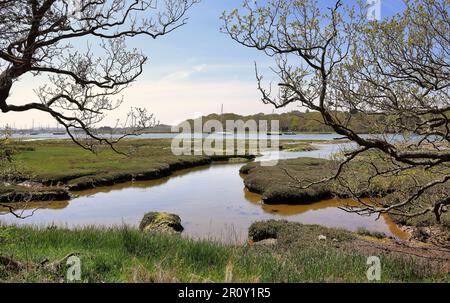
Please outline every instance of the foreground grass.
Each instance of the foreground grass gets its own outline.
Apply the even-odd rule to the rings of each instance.
[[[196,241],[180,237],[142,233],[137,230],[124,227],[108,229],[88,228],[75,230],[34,228],[0,227],[0,255],[9,256],[25,264],[30,264],[29,268],[16,273],[0,265],[0,282],[64,282],[66,269],[63,265],[56,273],[32,265],[39,264],[43,259],[58,260],[70,253],[76,253],[82,260],[82,282],[322,282],[366,282],[367,256],[362,252],[346,250],[336,247],[335,243],[346,243],[356,236],[349,232],[317,226],[271,222],[266,223],[259,223],[250,229],[252,235],[264,236],[267,231],[276,231],[278,242],[276,246],[253,245],[229,246],[211,241]],[[382,264],[382,282],[407,281],[439,281],[444,282],[449,280],[448,272],[433,271],[427,262],[411,257],[397,257],[388,254],[380,256]],[[324,241],[317,240],[318,235],[326,235],[328,240]],[[256,230],[265,230],[260,234]]]

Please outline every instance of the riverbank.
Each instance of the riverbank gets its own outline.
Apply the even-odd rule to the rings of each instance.
[[[34,187],[24,186],[12,184],[0,184],[0,202],[3,203],[28,202],[29,201],[58,201],[67,200],[71,198],[69,191],[65,188],[49,186],[49,187],[40,186]]]
[[[0,184],[0,202],[6,203],[10,202],[66,200],[70,198],[70,192],[84,190],[102,186],[109,186],[120,183],[158,179],[171,175],[174,171],[211,164],[216,161],[228,161],[234,163],[244,163],[254,159],[256,155],[251,154],[247,151],[245,155],[224,155],[208,156],[204,155],[180,156],[173,155],[171,148],[172,139],[127,139],[117,144],[116,148],[129,156],[120,155],[107,147],[95,154],[82,149],[69,140],[16,141],[11,144],[15,151],[14,159],[21,172],[16,181]],[[316,141],[308,140],[281,140],[280,145],[280,150],[292,152],[309,151],[318,150],[314,145],[318,143],[324,144],[331,142],[320,140]],[[246,147],[248,148],[249,144],[247,139]]]
[[[69,198],[70,191],[78,191],[101,186],[106,186],[133,181],[157,179],[168,176],[175,171],[210,164],[215,161],[246,161],[254,159],[255,155],[247,153],[243,155],[221,155],[213,156],[199,155],[176,156],[171,152],[171,139],[139,139],[133,140],[129,139],[116,144],[116,148],[127,155],[119,154],[107,148],[96,154],[82,149],[69,140],[18,141],[13,144],[16,151],[14,157],[16,165],[20,167],[21,175],[15,183],[9,182],[0,185],[0,202],[65,200]],[[306,142],[303,147],[310,146]],[[24,182],[28,185],[23,186]]]
[[[264,203],[273,205],[278,204],[309,204],[334,197],[343,198],[349,198],[349,193],[337,182],[332,180],[307,186],[312,183],[322,180],[333,175],[337,168],[336,163],[331,160],[311,158],[299,158],[279,161],[276,166],[261,166],[259,162],[252,162],[245,165],[240,169],[246,188],[252,192],[261,194]],[[442,215],[439,223],[432,213],[417,217],[407,217],[399,215],[390,216],[397,224],[413,238],[426,242],[430,241],[448,247],[450,242],[450,212]],[[406,176],[374,179],[369,186],[364,182],[368,177],[365,162],[354,161],[348,169],[351,173],[354,190],[363,196],[382,199],[387,194],[403,188],[408,188],[408,180]],[[424,174],[416,170],[415,177],[427,178]],[[416,211],[428,205],[414,205]]]
[[[73,230],[54,228],[0,227],[0,263],[0,280],[6,282],[64,282],[66,270],[65,257],[75,254],[81,259],[82,282],[367,282],[367,256],[379,256],[382,268],[381,282],[449,282],[449,253],[429,245],[413,247],[387,239],[380,239],[337,229],[332,229],[314,225],[305,225],[283,221],[256,222],[249,229],[250,241],[244,245],[226,245],[211,241],[196,241],[176,236],[143,233],[135,229],[120,227],[110,229],[86,228]]]

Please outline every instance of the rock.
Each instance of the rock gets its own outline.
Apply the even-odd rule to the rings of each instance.
[[[184,229],[181,223],[181,219],[178,215],[161,212],[150,212],[145,214],[140,224],[139,229],[144,232],[152,232],[173,234],[177,234],[181,233]]]
[[[273,238],[269,238],[267,239],[266,239],[259,241],[253,243],[253,245],[260,245],[269,246],[273,246],[277,244],[277,239]]]
[[[267,239],[274,238],[274,239],[278,238],[278,231],[283,223],[282,221],[268,220],[270,221],[266,221],[254,222],[249,228],[248,233],[249,239],[255,242],[258,242]]]
[[[325,240],[328,238],[324,235],[319,235],[318,238],[320,240]]]

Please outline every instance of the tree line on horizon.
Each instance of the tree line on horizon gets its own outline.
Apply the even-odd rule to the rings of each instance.
[[[311,111],[302,112],[300,111],[290,111],[292,112],[267,114],[261,113],[250,115],[242,115],[231,113],[218,114],[214,113],[201,117],[203,125],[210,120],[219,120],[225,129],[227,120],[235,121],[240,120],[246,122],[250,120],[255,120],[259,128],[259,121],[266,121],[270,130],[271,121],[275,120],[279,120],[279,130],[282,132],[306,132],[329,133],[334,132],[332,128],[324,123],[322,116],[319,112]],[[343,121],[346,120],[349,127],[359,133],[375,133],[386,132],[386,129],[381,129],[383,125],[387,124],[383,122],[388,118],[383,115],[370,115],[363,113],[336,112],[336,115],[340,116]],[[194,127],[194,119],[187,120],[192,130]]]

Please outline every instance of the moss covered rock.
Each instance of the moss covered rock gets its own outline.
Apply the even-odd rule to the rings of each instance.
[[[171,234],[177,234],[181,233],[184,229],[181,223],[181,218],[175,214],[171,214],[163,212],[150,212],[145,214],[140,224],[139,229],[144,232],[151,232]]]

